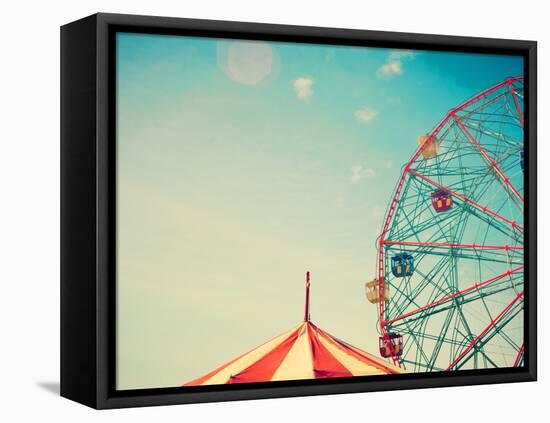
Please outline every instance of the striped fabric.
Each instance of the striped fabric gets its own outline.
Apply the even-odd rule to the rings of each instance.
[[[244,383],[270,381],[359,376],[402,373],[402,369],[342,341],[334,337],[307,320],[291,330],[274,338],[199,378],[189,382],[183,386],[189,386]]]

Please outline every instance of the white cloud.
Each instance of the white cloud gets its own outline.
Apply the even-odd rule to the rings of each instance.
[[[369,124],[373,122],[378,116],[380,112],[370,107],[366,106],[354,112],[355,117],[361,122],[365,124]]]
[[[375,171],[371,168],[363,168],[363,166],[359,165],[355,165],[351,167],[351,173],[350,181],[354,184],[358,183],[361,179],[365,178],[366,179],[370,179],[374,177],[375,175]]]
[[[218,59],[218,64],[233,81],[246,85],[258,85],[268,77],[273,71],[273,52],[271,46],[267,43],[262,42],[222,41],[218,43],[217,55]]]
[[[293,87],[295,91],[297,96],[300,100],[307,101],[313,94],[312,86],[314,82],[311,78],[301,77],[296,79],[293,83]]]
[[[360,166],[353,166],[351,170],[352,170],[352,177],[351,175],[350,180],[352,183],[356,183],[360,181],[361,177],[361,171],[362,167]]]
[[[388,55],[387,62],[380,67],[377,71],[377,76],[384,78],[389,78],[397,76],[403,74],[403,60],[411,60],[415,58],[415,53],[411,50],[392,50]]]
[[[402,62],[398,60],[394,60],[387,63],[383,65],[378,69],[377,74],[378,76],[385,77],[389,77],[399,75],[401,75],[403,72]]]

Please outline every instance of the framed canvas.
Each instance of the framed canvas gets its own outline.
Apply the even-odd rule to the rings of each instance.
[[[536,42],[107,14],[97,14],[61,27],[61,395],[95,408],[107,408],[527,381],[536,380]]]

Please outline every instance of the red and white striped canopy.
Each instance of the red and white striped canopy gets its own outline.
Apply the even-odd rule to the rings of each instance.
[[[183,386],[245,383],[271,381],[361,376],[402,373],[402,369],[336,338],[319,328],[309,320],[309,273],[308,271],[306,286],[306,304],[304,321],[292,329],[243,354],[203,376],[187,383]]]
[[[185,384],[184,386],[243,383],[271,381],[359,376],[402,373],[402,369],[342,341],[324,331],[309,321],[305,321],[294,328],[276,337],[201,377]]]

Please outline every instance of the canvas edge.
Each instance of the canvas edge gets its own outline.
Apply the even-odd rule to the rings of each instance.
[[[96,367],[97,319],[96,296],[96,135],[96,16],[91,16],[64,26],[60,29],[60,70],[60,104],[60,251],[60,392],[62,396],[92,407],[97,407],[96,385],[97,381]]]
[[[97,150],[96,185],[97,230],[94,242],[97,257],[95,279],[94,316],[96,325],[94,339],[96,360],[88,360],[95,377],[86,391],[95,391],[95,397],[78,401],[78,395],[68,392],[62,375],[62,395],[95,408],[113,408],[270,398],[440,387],[530,381],[536,381],[536,41],[494,39],[342,29],[188,19],[99,13],[77,22],[95,19],[96,29],[95,42],[97,46],[95,67],[91,63],[89,72],[95,72],[97,87],[95,109],[97,115],[95,145]],[[145,27],[154,29],[213,31],[233,34],[237,37],[244,35],[256,35],[294,39],[321,39],[333,42],[383,42],[389,44],[413,43],[421,48],[432,46],[442,49],[515,50],[523,50],[528,62],[528,75],[530,84],[529,109],[529,148],[531,152],[527,162],[529,178],[529,225],[532,231],[529,240],[530,250],[535,252],[529,256],[530,305],[527,330],[529,337],[527,366],[523,372],[503,372],[498,374],[476,375],[461,374],[438,376],[415,375],[407,379],[314,385],[278,386],[256,388],[250,387],[235,390],[161,394],[133,393],[129,392],[122,396],[113,395],[112,383],[113,357],[110,353],[110,343],[114,342],[112,320],[108,313],[111,306],[113,287],[108,284],[114,268],[112,247],[113,231],[108,230],[112,224],[112,199],[116,198],[108,156],[116,150],[110,141],[114,132],[113,122],[108,119],[113,100],[113,81],[108,78],[113,57],[109,52],[109,28],[117,26]],[[62,274],[62,329],[67,326],[67,303],[63,301],[64,279]],[[67,264],[67,246],[62,236],[62,264],[75,270],[76,263]],[[64,222],[62,213],[62,233],[71,226]],[[79,296],[69,295],[65,292],[66,299],[78,300]],[[62,205],[65,198],[62,180]],[[62,371],[74,367],[62,365]],[[79,336],[88,342],[90,336]],[[64,152],[62,135],[62,157]],[[91,134],[83,134],[87,139]]]

